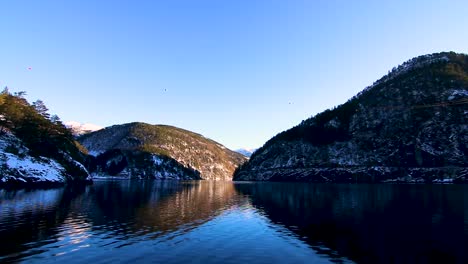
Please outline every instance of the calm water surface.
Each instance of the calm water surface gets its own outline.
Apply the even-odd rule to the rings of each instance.
[[[0,262],[81,263],[286,263],[468,263],[468,185],[348,185],[263,183],[144,181],[96,182],[93,186],[44,190],[0,190]]]

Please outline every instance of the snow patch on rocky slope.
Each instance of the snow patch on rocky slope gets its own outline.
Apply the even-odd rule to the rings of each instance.
[[[61,183],[65,182],[64,172],[65,170],[62,166],[55,161],[51,159],[43,157],[36,158],[32,157],[27,154],[29,150],[23,146],[21,141],[11,133],[6,132],[6,133],[0,136],[0,183]]]

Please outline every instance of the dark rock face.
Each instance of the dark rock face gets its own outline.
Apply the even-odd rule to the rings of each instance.
[[[251,157],[250,161],[242,166],[234,175],[235,180],[329,181],[334,182],[375,182],[392,181],[415,182],[466,181],[468,174],[468,56],[452,53],[440,53],[415,58],[403,64],[344,104],[303,121],[300,125],[279,134],[269,141]]]
[[[112,149],[96,157],[91,157],[87,165],[93,173],[95,175],[105,175],[125,177],[129,178],[152,179],[163,179],[186,180],[201,180],[200,174],[197,170],[186,167],[175,160],[168,157],[135,150],[131,151],[126,150]]]
[[[240,154],[232,151],[220,144],[195,133],[174,127],[159,125],[151,125],[143,123],[130,123],[128,124],[112,126],[83,136],[78,139],[89,151],[96,158],[91,158],[89,165],[91,172],[95,174],[107,174],[120,176],[144,178],[177,179],[231,180],[234,170],[247,159]]]

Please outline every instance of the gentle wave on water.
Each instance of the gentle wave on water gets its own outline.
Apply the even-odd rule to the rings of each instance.
[[[0,190],[0,262],[112,263],[117,262],[142,263],[318,263],[381,262],[385,260],[426,262],[431,256],[449,262],[467,259],[464,249],[467,244],[467,207],[466,186],[438,186],[343,185],[252,183],[149,181],[116,181],[112,182],[97,182],[93,186],[47,190],[15,191]],[[408,251],[406,240],[417,246]]]

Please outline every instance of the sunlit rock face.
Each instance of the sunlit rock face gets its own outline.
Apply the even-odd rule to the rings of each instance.
[[[95,156],[90,165],[90,170],[95,174],[106,174],[130,177],[166,179],[195,179],[218,180],[232,180],[233,171],[241,164],[247,160],[247,158],[226,148],[222,145],[201,135],[175,127],[160,125],[151,125],[143,123],[128,123],[130,124],[117,125],[84,135],[78,139],[88,150],[90,154]]]
[[[304,121],[296,127],[278,134],[252,155],[251,159],[236,172],[235,180],[317,181],[336,182],[462,182],[468,178],[468,56],[454,53],[439,53],[415,58],[394,69],[388,74],[345,103],[331,110],[326,111]]]

